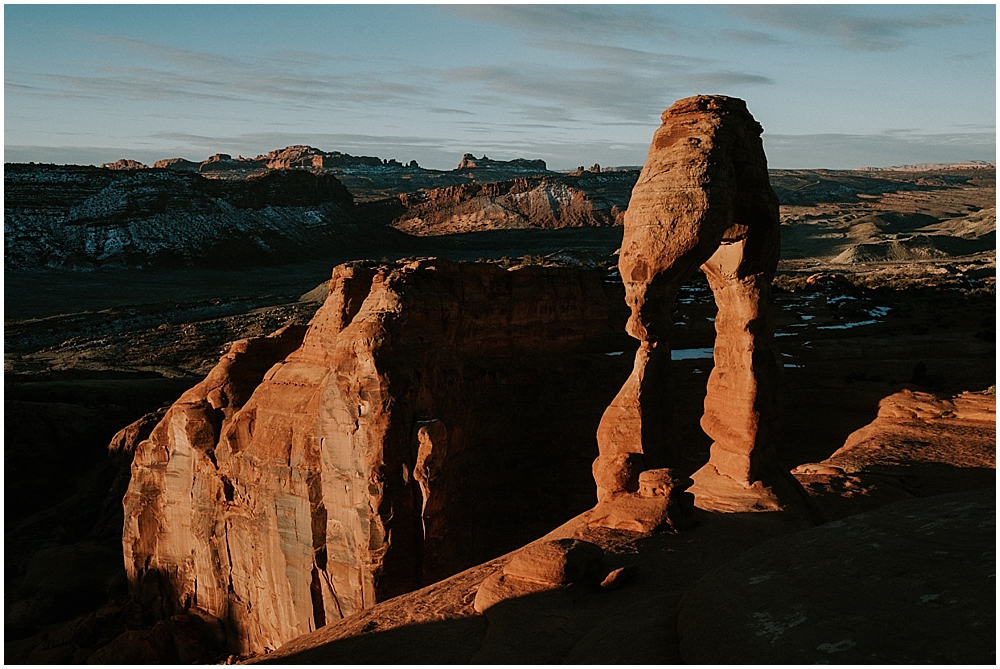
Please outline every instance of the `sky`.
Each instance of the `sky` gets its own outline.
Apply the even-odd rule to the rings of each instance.
[[[424,168],[453,169],[465,152],[497,159],[542,158],[551,169],[572,169],[580,165],[642,165],[661,112],[679,99],[700,93],[741,97],[764,128],[764,146],[771,168],[839,168],[996,159],[996,5],[547,5],[4,5],[4,161],[91,164],[130,158],[147,163],[174,156],[200,161],[217,152],[250,157],[293,144],[420,163]]]

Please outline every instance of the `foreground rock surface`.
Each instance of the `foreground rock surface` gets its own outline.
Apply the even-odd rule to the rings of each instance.
[[[775,540],[756,547],[699,582],[682,600],[677,621],[682,660],[692,664],[887,664],[995,664],[995,488],[899,502],[886,507]]]
[[[827,519],[835,519],[869,510],[895,501],[977,488],[995,487],[996,451],[996,392],[966,392],[952,397],[906,389],[881,399],[876,419],[850,435],[843,447],[821,462],[800,465],[791,472],[810,494],[811,501]]]
[[[603,271],[534,267],[507,271],[496,265],[424,260],[385,267],[353,265],[336,268],[329,295],[299,345],[294,341],[256,368],[257,385],[234,383],[241,356],[222,362],[204,382],[181,398],[147,440],[138,446],[126,508],[125,550],[130,581],[137,596],[162,608],[162,616],[198,609],[227,623],[231,650],[243,654],[262,651],[516,547],[594,503],[588,465],[597,451],[593,436],[602,409],[627,371],[621,357],[605,353],[624,344],[620,286],[605,282]]]
[[[636,533],[586,527],[589,511],[523,549],[407,595],[400,596],[291,642],[251,662],[301,664],[400,663],[738,664],[743,663],[993,663],[995,606],[990,580],[994,560],[995,490],[983,490],[904,501],[872,512],[808,530],[790,513],[738,514],[697,511],[699,526],[684,533]],[[570,570],[537,569],[538,556],[567,555],[548,547],[559,540],[564,547],[585,541],[602,549],[601,572],[616,564],[624,569],[616,587],[606,588],[584,578],[574,583],[553,583]],[[523,563],[546,576],[532,580],[520,577]],[[583,559],[578,574],[594,562]],[[545,566],[569,562],[549,559]]]
[[[680,659],[675,631],[676,608],[685,590],[703,575],[749,547],[804,527],[800,520],[788,514],[712,514],[696,510],[701,523],[692,531],[641,533],[590,527],[588,511],[522,549],[465,571],[433,585],[393,599],[286,644],[274,652],[253,658],[252,662],[302,664],[428,663],[519,664],[649,664],[678,663]],[[477,613],[477,604],[488,604],[483,614]],[[620,569],[614,583],[607,582]]]

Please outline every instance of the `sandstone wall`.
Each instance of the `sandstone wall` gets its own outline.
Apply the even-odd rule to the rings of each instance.
[[[262,347],[258,339],[224,360],[208,379],[183,397],[137,451],[126,507],[125,547],[127,567],[134,593],[167,614],[194,609],[226,621],[232,651],[260,652],[395,595],[407,592],[522,545],[594,504],[589,465],[598,452],[594,436],[601,413],[629,371],[628,355],[610,355],[628,347],[622,289],[599,271],[537,267],[507,271],[495,265],[424,260],[394,267],[339,266],[334,272],[330,297],[314,318],[300,346],[285,357],[273,345],[265,351],[276,363],[249,394],[225,380],[238,371],[251,351]]]

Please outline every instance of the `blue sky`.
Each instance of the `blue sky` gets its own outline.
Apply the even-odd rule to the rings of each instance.
[[[848,167],[996,159],[995,5],[6,5],[4,9],[5,111],[5,160],[92,164],[128,157],[148,162],[172,156],[200,160],[215,152],[252,156],[292,144],[418,162],[425,167],[452,169],[465,151],[498,159],[544,158],[551,168],[642,164],[661,111],[678,99],[703,92],[742,97],[765,129],[765,148],[772,168]]]

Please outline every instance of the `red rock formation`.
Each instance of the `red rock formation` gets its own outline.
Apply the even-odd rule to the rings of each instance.
[[[822,462],[802,464],[792,471],[825,517],[832,520],[911,497],[945,494],[973,488],[995,486],[996,450],[996,396],[991,392],[968,392],[951,397],[904,389],[881,400],[876,419],[850,435],[843,446]]]
[[[533,160],[519,158],[508,161],[493,160],[484,155],[482,158],[477,158],[472,154],[466,152],[457,167],[456,170],[471,169],[512,169],[539,172],[543,172],[548,171],[544,160],[537,159]]]
[[[112,163],[105,163],[101,165],[101,168],[115,170],[124,170],[147,169],[146,165],[140,162],[129,159],[121,159]]]
[[[267,372],[257,387],[229,382],[243,358],[225,361],[201,384],[182,398],[138,450],[126,507],[125,545],[130,581],[137,595],[155,603],[159,597],[166,614],[197,608],[228,623],[231,649],[243,653],[263,650],[521,545],[591,505],[588,466],[597,449],[592,437],[602,410],[627,370],[607,350],[621,347],[620,288],[595,270],[531,267],[508,271],[491,264],[458,265],[426,259],[395,267],[339,266],[334,272],[331,295],[315,316],[301,345]]]
[[[198,165],[198,172],[202,173],[221,172],[253,172],[266,169],[266,164],[262,161],[255,159],[245,159],[241,157],[233,159],[231,155],[219,153],[211,156]]]
[[[714,441],[709,463],[695,474],[693,491],[700,506],[728,510],[777,509],[782,505],[771,486],[783,480],[768,445],[778,412],[778,380],[782,360],[774,346],[768,287],[777,265],[780,236],[777,198],[770,186],[760,136],[762,129],[739,99],[718,96],[699,96],[679,101],[664,113],[627,210],[619,266],[632,314],[626,329],[641,342],[630,377],[603,417],[598,435],[601,454],[594,467],[600,500],[638,490],[638,471],[670,465],[683,445],[674,443],[670,371],[670,307],[679,288],[700,266],[707,275],[719,307],[716,325],[715,367],[710,377],[702,426]]]
[[[223,609],[225,582],[204,582],[219,571],[214,565],[218,558],[215,514],[219,501],[226,498],[225,480],[217,476],[196,476],[203,472],[215,472],[218,464],[216,453],[220,432],[245,403],[268,369],[300,344],[305,328],[293,325],[265,338],[237,341],[207,377],[177,400],[146,440],[136,446],[128,492],[124,500],[126,521],[123,536],[126,569],[132,588],[147,609],[164,618],[181,610],[196,609],[212,612]],[[194,537],[213,538],[211,542],[192,541]]]
[[[258,156],[254,160],[271,169],[322,169],[344,167],[379,167],[388,165],[401,166],[400,162],[393,160],[384,161],[378,157],[362,156],[353,156],[339,152],[326,152],[307,145],[294,145]],[[415,167],[415,160],[411,164]]]
[[[159,169],[167,169],[177,171],[184,171],[197,172],[201,164],[181,158],[170,158],[156,161],[152,167]]]
[[[392,226],[409,234],[426,235],[438,235],[481,230],[538,227],[553,229],[571,227],[606,226],[615,225],[615,213],[600,209],[585,191],[547,177],[535,178],[519,178],[498,182],[465,184],[400,195],[398,200],[408,210],[392,222]]]

